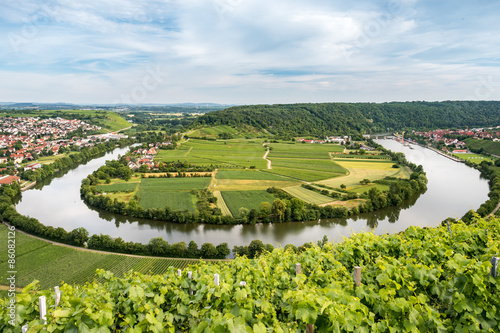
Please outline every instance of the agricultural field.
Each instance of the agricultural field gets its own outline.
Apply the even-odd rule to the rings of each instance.
[[[272,180],[279,181],[290,180],[284,177],[266,172],[262,172],[257,170],[219,170],[216,175],[216,179],[221,180],[221,179],[240,180]]]
[[[196,197],[192,195],[187,191],[161,191],[143,190],[139,190],[137,194],[140,198],[139,204],[145,209],[160,208],[170,207],[173,210],[179,210],[183,211],[186,210],[190,212],[194,212],[195,210]]]
[[[111,271],[118,277],[131,270],[144,273],[163,274],[171,267],[185,269],[189,264],[198,262],[198,260],[162,258],[137,257],[88,251],[58,245],[26,235],[20,232],[16,232],[16,287],[23,287],[35,280],[39,280],[41,288],[51,288],[64,282],[80,285],[95,280],[95,271],[100,268]],[[6,281],[8,272],[7,251],[2,250],[7,248],[7,227],[1,223],[0,228],[0,275],[1,281]]]
[[[232,216],[231,212],[229,208],[226,204],[222,195],[220,191],[214,191],[213,194],[217,199],[217,206],[221,211],[222,215],[227,216]]]
[[[173,178],[143,178],[139,186],[139,190],[137,193],[140,198],[139,204],[145,209],[152,208],[163,208],[167,206],[174,210],[186,210],[192,212],[196,211],[195,210],[196,197],[189,192],[193,189],[204,189],[208,187],[211,181],[211,177],[177,177]]]
[[[195,164],[204,165],[215,165],[232,167],[236,166],[249,168],[254,167],[257,169],[265,169],[268,163],[262,157],[266,154],[261,142],[249,140],[239,139],[214,141],[190,139],[189,141],[182,143],[180,148],[175,150],[161,150],[154,161],[184,161]]]
[[[106,185],[97,185],[96,188],[98,191],[107,192],[105,193],[118,192],[131,192],[136,190],[138,185],[139,185],[139,182],[130,182],[126,183],[122,182],[115,182],[117,183]]]
[[[335,199],[307,189],[300,186],[293,186],[291,187],[287,187],[282,190],[284,190],[291,195],[308,203],[320,205],[328,203],[333,202]]]
[[[407,167],[397,168],[393,168],[393,162],[357,160],[335,160],[335,162],[349,171],[348,175],[335,178],[318,181],[317,183],[337,188],[344,184],[347,188],[347,190],[354,190],[359,193],[364,192],[364,188],[358,183],[364,179],[375,180],[387,177],[394,177],[406,179],[410,177],[410,171]]]
[[[492,162],[494,164],[495,160],[487,156],[472,153],[468,153],[462,154],[463,153],[459,153],[457,154],[452,154],[454,157],[467,161],[477,164],[479,164],[483,161]]]
[[[344,146],[333,144],[317,144],[297,143],[293,144],[285,143],[271,143],[267,145],[271,148],[268,158],[289,158],[312,159],[330,159],[329,153],[340,152],[344,150]]]
[[[253,209],[258,209],[262,202],[269,202],[271,205],[276,198],[271,194],[263,190],[259,191],[227,191],[221,192],[222,195],[226,204],[230,210],[233,216],[239,217],[239,210],[242,206],[250,210]]]
[[[172,178],[143,178],[139,186],[139,190],[148,191],[175,191],[184,190],[188,191],[192,189],[203,189],[208,187],[211,181],[211,177],[174,177]]]

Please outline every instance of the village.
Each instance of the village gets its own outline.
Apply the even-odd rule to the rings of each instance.
[[[92,147],[98,142],[106,141],[112,139],[119,139],[126,136],[114,133],[99,134],[91,135],[84,137],[71,137],[71,133],[80,130],[83,135],[101,130],[101,127],[88,124],[81,120],[75,119],[70,120],[59,118],[52,118],[42,119],[39,117],[25,117],[19,118],[5,117],[0,119],[0,184],[10,184],[14,181],[19,181],[19,177],[15,175],[20,168],[27,170],[35,170],[42,167],[42,163],[37,161],[40,157],[49,156],[55,156],[59,154],[77,150],[83,147]]]

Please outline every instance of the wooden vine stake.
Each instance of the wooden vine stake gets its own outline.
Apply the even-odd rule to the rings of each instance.
[[[361,267],[357,266],[355,266],[354,269],[354,277],[355,287],[359,287],[361,283]]]
[[[54,288],[55,294],[55,307],[57,308],[58,305],[60,301],[60,293],[59,286],[55,286]]]
[[[177,273],[179,277],[180,277],[182,273],[181,269],[178,269]]]
[[[492,265],[491,272],[490,270],[490,275],[494,278],[496,278],[498,274],[498,266],[500,259],[500,258],[496,257],[492,257],[492,259],[490,261]]]
[[[219,274],[214,274],[214,284],[217,286],[219,286]]]
[[[22,327],[22,333],[26,333],[28,330],[28,324],[27,324],[23,326]]]
[[[296,275],[302,274],[301,273],[301,265],[300,263],[296,263]]]
[[[314,333],[314,324],[306,324],[306,333]]]
[[[45,324],[46,320],[46,297],[44,296],[40,296],[39,299],[39,305],[40,319],[44,321]]]
[[[190,271],[188,271],[188,279],[191,280],[192,278],[192,272]],[[189,291],[189,295],[191,296],[193,295],[193,291],[190,287]]]

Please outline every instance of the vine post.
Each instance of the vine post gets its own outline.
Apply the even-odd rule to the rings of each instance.
[[[300,263],[296,263],[296,275],[302,274],[301,273],[301,265]]]
[[[354,277],[355,287],[359,287],[361,283],[361,267],[357,266],[355,266],[354,269]]]
[[[55,307],[56,309],[60,301],[60,293],[59,286],[55,286],[54,288],[55,294]]]
[[[46,320],[46,297],[44,296],[40,296],[39,299],[39,308],[40,318],[45,324]]]

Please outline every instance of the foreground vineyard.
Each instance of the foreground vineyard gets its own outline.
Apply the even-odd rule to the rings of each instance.
[[[292,248],[275,250],[254,260],[238,258],[224,266],[202,263],[186,268],[179,277],[177,269],[171,268],[163,275],[143,275],[135,272],[118,279],[108,272],[100,271],[101,283],[90,283],[78,289],[70,285],[61,286],[62,295],[59,305],[54,308],[54,290],[39,290],[36,284],[29,285],[17,298],[15,329],[8,324],[7,299],[1,300],[0,327],[1,332],[20,331],[19,327],[28,324],[30,332],[37,332],[45,326],[47,331],[112,332],[291,332],[304,331],[307,324],[313,324],[316,332],[498,332],[500,328],[500,277],[492,277],[490,258],[500,256],[500,219],[487,220],[476,218],[468,225],[461,222],[451,222],[450,227],[445,226],[429,229],[412,227],[397,235],[375,236],[369,233],[354,235],[341,243],[314,245],[300,253],[294,252]],[[43,294],[47,300],[47,315],[45,325],[39,318],[39,298]],[[355,289],[352,274],[354,266],[360,266],[362,273],[361,285]],[[301,274],[296,274],[296,263],[301,263]],[[219,274],[220,284],[214,283],[214,274]],[[188,279],[188,271],[192,271],[192,278]]]

